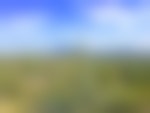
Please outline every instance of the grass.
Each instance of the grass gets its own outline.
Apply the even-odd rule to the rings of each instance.
[[[55,59],[53,58],[39,59],[34,57],[32,58],[26,58],[5,60],[1,60],[0,63],[0,113],[146,113],[150,112],[150,59],[119,59],[91,58],[85,58],[81,57],[75,58],[59,58]]]

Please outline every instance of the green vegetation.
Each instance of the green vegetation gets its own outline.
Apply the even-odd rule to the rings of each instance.
[[[41,59],[35,58],[25,58],[21,59],[1,60],[0,63],[0,113],[149,113],[150,111],[150,60],[140,59],[121,59],[85,58],[56,58],[58,59],[50,58]]]

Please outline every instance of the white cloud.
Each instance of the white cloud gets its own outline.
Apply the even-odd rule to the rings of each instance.
[[[98,7],[94,7],[90,9],[89,10],[87,13],[88,17],[91,21],[92,22],[96,24],[101,24],[101,23],[105,24],[109,24],[109,23],[114,25],[118,27],[118,32],[119,30],[120,29],[125,31],[126,30],[130,31],[128,30],[133,29],[134,25],[137,20],[134,18],[136,18],[135,15],[134,15],[130,13],[125,10],[122,9],[118,7],[110,6],[106,6],[108,7],[102,7],[104,8]]]
[[[90,21],[93,25],[93,27],[101,28],[98,30],[101,31],[101,29],[104,29],[104,34],[101,34],[103,33],[93,37],[97,37],[93,45],[93,41],[88,42],[95,50],[100,49],[106,49],[106,48],[110,50],[113,48],[114,49],[122,49],[119,47],[125,47],[128,49],[133,49],[136,51],[150,51],[150,40],[149,42],[150,34],[150,20],[147,18],[150,18],[149,12],[150,10],[146,9],[141,9],[140,11],[134,12],[128,11],[114,5],[114,6],[94,7],[90,8],[85,11],[86,16]],[[103,41],[99,41],[100,39],[98,38],[104,38],[107,40]],[[112,26],[117,29],[113,30],[109,28],[112,28]],[[91,40],[93,40],[93,38],[91,35]],[[93,32],[95,32],[94,29]],[[111,30],[113,31],[111,32],[110,30]]]
[[[0,23],[2,23],[0,27],[0,50],[7,51],[23,51],[23,49],[34,50],[39,50],[48,46],[48,41],[45,39],[51,35],[47,33],[43,30],[48,26],[47,23],[48,22],[50,21],[46,14],[42,12],[35,12],[29,13],[31,12],[27,12],[25,13],[14,14],[11,16],[9,16],[9,19],[6,19],[0,20]]]

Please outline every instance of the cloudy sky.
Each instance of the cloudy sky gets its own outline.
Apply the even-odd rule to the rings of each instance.
[[[85,49],[89,51],[100,51],[124,50],[132,50],[141,52],[146,51],[150,51],[150,0],[1,0],[0,3],[0,51],[4,52],[9,51],[9,52],[18,51],[28,50],[41,51],[52,51],[76,48],[76,47],[81,46]]]

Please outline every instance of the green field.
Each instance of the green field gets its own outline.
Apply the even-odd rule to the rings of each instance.
[[[120,59],[100,58],[86,58],[82,57],[70,58],[42,58],[40,59],[31,57],[33,58],[7,59],[0,60],[0,113],[150,113],[150,59],[138,59],[130,58],[126,59],[124,58]]]

